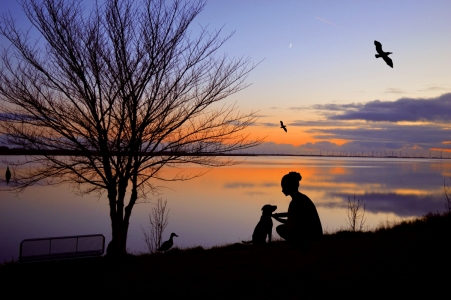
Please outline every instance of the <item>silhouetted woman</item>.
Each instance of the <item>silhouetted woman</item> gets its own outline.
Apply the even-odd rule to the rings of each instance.
[[[305,246],[309,244],[310,242],[319,238],[323,235],[321,223],[315,206],[311,200],[305,195],[298,191],[299,183],[302,178],[300,174],[296,172],[291,172],[283,177],[281,183],[282,191],[286,196],[290,195],[292,198],[288,208],[288,212],[284,213],[276,213],[272,215],[273,218],[283,224],[276,227],[277,233],[284,239],[289,242]]]

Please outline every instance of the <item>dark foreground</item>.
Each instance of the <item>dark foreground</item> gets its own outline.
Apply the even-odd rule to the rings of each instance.
[[[107,296],[146,299],[289,299],[332,298],[357,299],[382,297],[387,299],[425,296],[429,298],[449,298],[451,283],[451,215],[436,215],[428,216],[414,222],[404,223],[393,228],[363,233],[342,232],[325,236],[323,240],[314,244],[308,250],[302,250],[282,242],[259,246],[237,244],[205,250],[200,247],[186,250],[173,249],[166,254],[131,256],[119,261],[103,257],[52,262],[30,263],[26,264],[10,263],[0,266],[0,283],[3,288],[3,293],[18,297],[25,296],[43,296],[47,298],[72,298],[79,296],[86,300],[100,295],[99,299],[107,299]]]

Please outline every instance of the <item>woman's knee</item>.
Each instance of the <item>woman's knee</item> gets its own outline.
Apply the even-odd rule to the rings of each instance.
[[[285,225],[280,225],[276,227],[276,230],[280,237],[289,242],[293,239],[293,233],[291,230],[287,229]]]
[[[281,237],[285,239],[287,238],[287,233],[286,226],[284,225],[280,225],[276,227],[276,231],[279,235]]]

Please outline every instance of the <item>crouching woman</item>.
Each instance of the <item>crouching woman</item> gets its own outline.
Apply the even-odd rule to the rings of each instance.
[[[289,172],[291,173],[284,175],[281,181],[282,191],[286,196],[291,196],[292,200],[289,205],[288,212],[282,213],[276,213],[271,216],[283,225],[276,226],[276,230],[280,237],[291,243],[306,247],[313,241],[321,238],[323,234],[320,219],[315,206],[310,198],[298,191],[299,183],[302,178],[300,174],[296,172]]]

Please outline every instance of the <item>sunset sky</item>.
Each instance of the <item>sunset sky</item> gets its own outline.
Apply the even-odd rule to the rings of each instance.
[[[221,49],[231,57],[250,57],[257,66],[250,74],[246,82],[252,85],[227,99],[231,103],[236,102],[242,112],[258,110],[260,118],[249,130],[251,137],[266,137],[265,143],[248,151],[270,153],[306,153],[323,151],[370,152],[392,151],[410,154],[427,154],[432,150],[449,155],[451,151],[451,20],[451,0],[345,1],[275,1],[211,0],[191,25],[194,33],[202,26],[208,26],[211,31],[222,28],[223,36],[236,31]],[[9,0],[0,6],[0,13],[11,12],[18,22],[28,29],[28,23],[18,4]],[[375,59],[374,39],[381,42],[385,51],[392,52],[393,70],[381,59]],[[280,127],[280,119],[288,127],[287,134]],[[8,46],[7,40],[0,36],[1,46]],[[88,8],[91,1],[86,1]]]
[[[266,137],[264,144],[245,150],[250,153],[309,154],[351,153],[438,156],[451,157],[451,0],[208,0],[204,9],[191,25],[193,39],[203,26],[213,32],[220,29],[222,38],[233,33],[217,54],[233,58],[249,58],[256,65],[246,80],[249,87],[227,98],[226,104],[236,104],[241,113],[258,111],[259,119],[245,131],[251,138]],[[290,200],[281,193],[280,178],[292,170],[302,172],[301,191],[306,192],[318,208],[324,230],[335,230],[345,224],[345,207],[350,196],[367,201],[368,225],[375,226],[384,218],[418,216],[443,209],[443,179],[451,176],[450,161],[419,159],[384,160],[368,158],[339,159],[331,158],[275,156],[271,157],[238,157],[245,163],[229,168],[219,168],[190,181],[163,183],[164,199],[168,199],[171,207],[171,221],[167,231],[180,234],[176,244],[182,247],[196,245],[210,246],[249,238],[265,203],[278,204],[280,213],[286,210]],[[68,194],[69,185],[52,188],[36,185],[19,198],[4,194],[3,198],[12,201],[0,201],[0,234],[6,242],[0,245],[0,263],[18,253],[16,248],[23,238],[77,234],[81,232],[104,232],[110,241],[110,221],[105,193],[102,202],[93,193],[83,198]],[[132,250],[143,250],[141,225],[147,224],[151,201],[134,208],[129,239]],[[17,1],[2,0],[0,15],[10,12],[21,29],[26,30],[31,26]],[[381,42],[384,51],[392,52],[393,69],[380,58],[376,59],[375,40]],[[11,44],[0,34],[0,53]],[[180,169],[166,168],[169,175],[179,174]],[[95,1],[90,0],[84,2],[88,10]],[[280,120],[287,126],[288,132],[280,128]],[[0,174],[5,174],[6,164],[1,164]],[[195,167],[188,165],[186,172],[196,171]],[[31,31],[31,40],[40,38]]]

